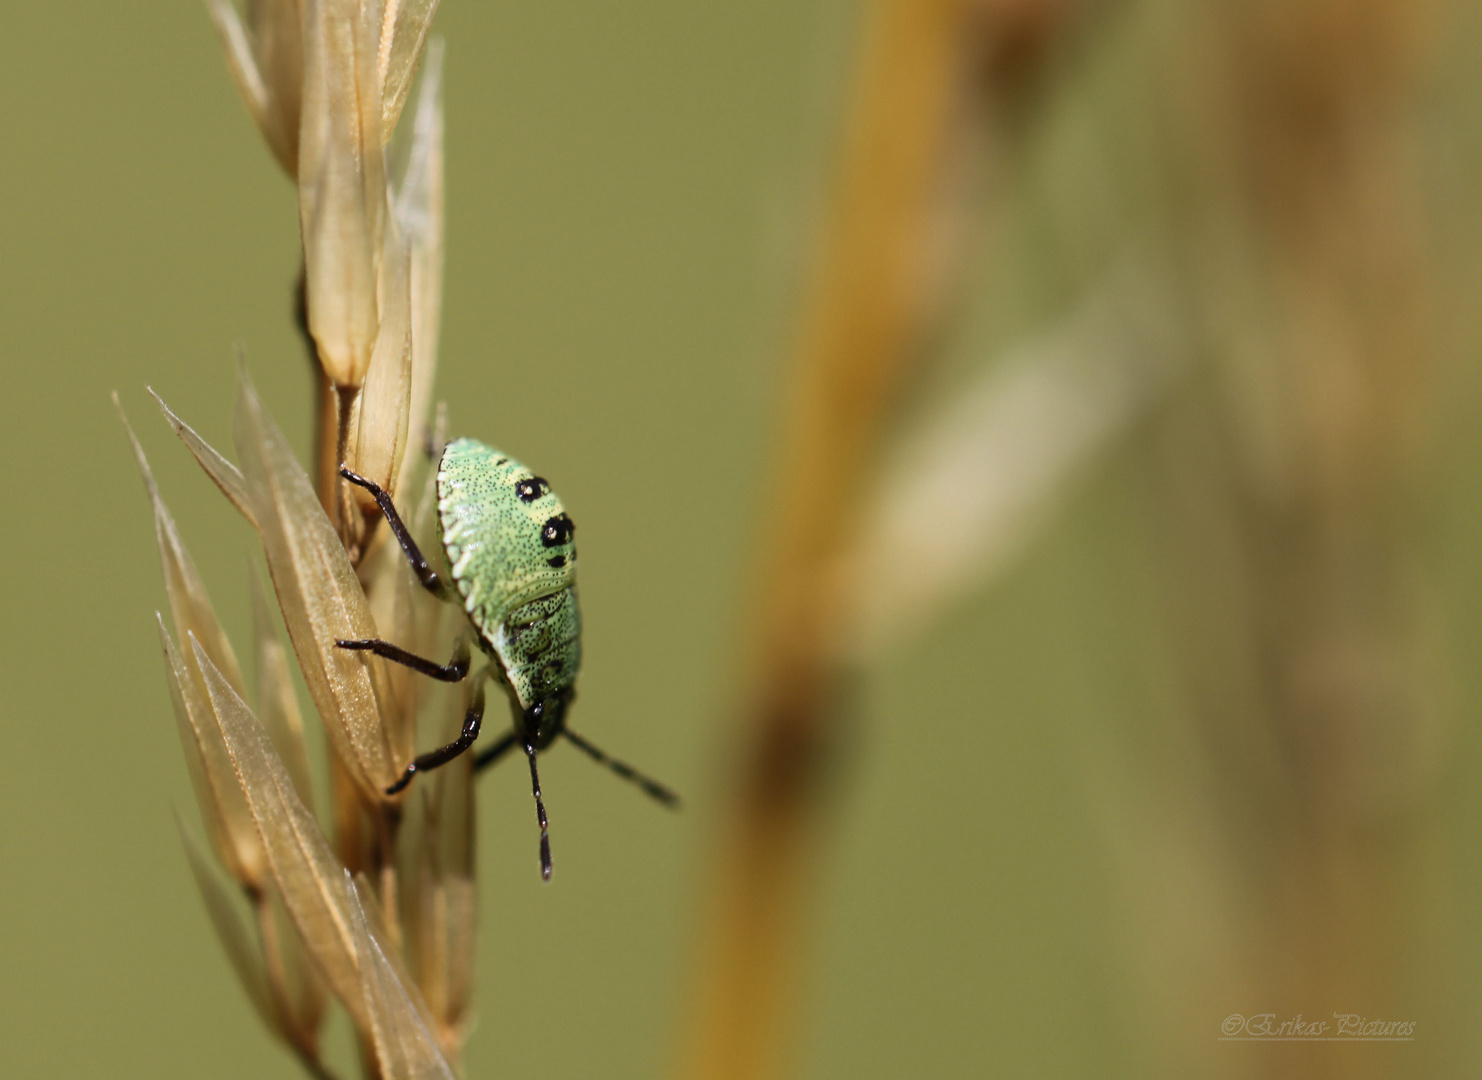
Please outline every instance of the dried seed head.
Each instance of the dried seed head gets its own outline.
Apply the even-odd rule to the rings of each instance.
[[[425,686],[371,654],[339,649],[337,639],[389,636],[428,652],[448,637],[442,608],[412,584],[398,552],[366,542],[378,513],[362,489],[317,493],[242,372],[234,433],[238,464],[231,463],[160,403],[169,422],[213,481],[257,530],[292,647],[329,739],[337,845],[345,864],[374,871],[380,892],[351,877],[319,829],[293,680],[262,589],[254,582],[256,716],[248,706],[242,674],[140,456],[152,501],[180,649],[160,625],[177,717],[212,842],[232,875],[245,885],[257,918],[257,950],[232,896],[188,842],[192,866],[223,943],[263,1020],[319,1075],[318,1040],[327,989],[343,1002],[374,1060],[366,1071],[385,1080],[451,1080],[467,1012],[473,916],[471,792],[467,761],[421,791],[420,822],[404,838],[429,841],[426,853],[397,848],[396,831],[405,807],[383,794],[410,758]],[[246,0],[241,14],[230,0],[208,0],[238,87],[278,161],[298,183],[306,325],[333,398],[320,444],[390,493],[404,484],[424,457],[405,454],[409,438],[425,441],[438,332],[443,238],[441,48],[433,44],[399,173],[388,176],[388,145],[412,86],[438,0]],[[430,1010],[398,951],[404,936],[417,938],[418,974],[436,993],[437,1011]],[[430,483],[413,528],[429,525]],[[407,885],[398,886],[396,866],[407,862]]]
[[[208,8],[222,40],[230,70],[252,118],[257,123],[276,158],[290,176],[297,176],[305,62],[305,22],[308,15],[306,0],[246,0],[245,20],[229,0],[207,0]],[[377,100],[382,130],[388,134],[394,130],[421,57],[439,0],[328,0],[338,15],[360,19],[373,29],[374,63],[381,91]]]

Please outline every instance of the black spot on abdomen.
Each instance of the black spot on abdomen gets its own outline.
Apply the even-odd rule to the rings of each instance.
[[[544,478],[537,476],[532,477],[518,481],[514,488],[518,498],[525,502],[532,502],[550,492],[550,485]]]
[[[547,519],[541,528],[541,536],[542,544],[547,547],[554,547],[569,543],[574,533],[574,524],[566,514],[562,513]]]

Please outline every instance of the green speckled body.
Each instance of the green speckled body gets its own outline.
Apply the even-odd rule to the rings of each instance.
[[[523,465],[479,441],[464,438],[449,443],[440,460],[437,481],[439,537],[455,589],[485,651],[495,656],[522,712],[544,701],[569,698],[581,661],[580,617],[575,586],[575,551],[570,520],[549,485]]]

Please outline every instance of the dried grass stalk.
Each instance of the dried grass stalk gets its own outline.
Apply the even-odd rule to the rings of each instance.
[[[782,1068],[797,1011],[802,899],[806,890],[818,787],[829,755],[844,609],[836,564],[854,538],[871,454],[917,330],[924,290],[923,224],[931,217],[944,141],[954,112],[962,33],[970,5],[963,0],[882,0],[869,10],[857,99],[851,107],[836,202],[814,287],[804,310],[779,459],[780,504],[774,514],[762,601],[755,627],[748,709],[752,710],[740,796],[719,848],[684,1074],[696,1078],[772,1076]],[[819,520],[830,522],[826,537],[818,535]]]
[[[431,652],[444,627],[434,602],[414,588],[398,551],[370,560],[373,517],[340,490],[334,472],[341,461],[393,491],[418,470],[404,453],[414,422],[420,437],[430,403],[441,288],[442,202],[441,48],[433,48],[400,175],[391,183],[386,152],[425,47],[436,0],[249,0],[242,14],[226,0],[210,0],[233,76],[277,160],[299,183],[306,319],[332,400],[322,435],[317,491],[243,373],[233,434],[239,466],[220,454],[160,401],[167,420],[211,479],[258,532],[290,643],[329,741],[336,835],[333,845],[319,828],[303,727],[288,659],[262,588],[253,581],[256,715],[239,666],[137,444],[133,443],[153,509],[178,647],[159,619],[172,702],[213,851],[242,893],[238,899],[187,835],[187,853],[214,926],[255,1009],[315,1077],[331,1076],[317,1050],[328,992],[342,1003],[359,1032],[367,1075],[382,1080],[453,1076],[469,1002],[469,978],[439,951],[472,941],[471,790],[467,774],[449,769],[447,784],[416,786],[419,824],[407,839],[435,845],[426,857],[397,848],[404,801],[384,794],[411,758],[425,687],[372,655],[337,648],[337,639],[389,637]],[[436,1012],[430,1010],[400,951],[402,935],[416,941],[417,975],[435,989]],[[397,863],[404,862],[417,902],[402,906]]]

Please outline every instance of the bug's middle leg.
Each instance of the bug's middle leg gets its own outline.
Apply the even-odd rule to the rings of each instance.
[[[455,644],[454,655],[447,665],[442,665],[414,654],[382,639],[336,639],[336,645],[340,648],[353,651],[368,651],[389,660],[402,664],[430,677],[447,682],[459,682],[468,674],[471,656],[468,642],[461,636]]]
[[[452,742],[432,751],[417,756],[406,768],[401,778],[385,790],[388,795],[394,795],[406,788],[418,773],[432,770],[453,760],[470,748],[478,737],[485,708],[484,676],[480,676],[476,682],[460,735]]]

